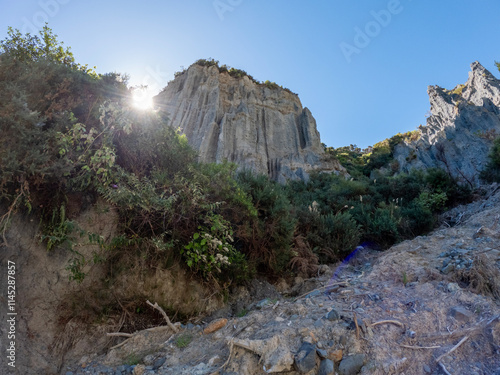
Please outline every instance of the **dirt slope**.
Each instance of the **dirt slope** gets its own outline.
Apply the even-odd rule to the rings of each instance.
[[[67,367],[61,373],[96,374],[112,371],[122,374],[261,374],[272,373],[295,374],[476,374],[500,374],[500,190],[493,185],[484,200],[456,208],[444,215],[442,227],[429,235],[403,242],[383,253],[360,247],[352,258],[344,263],[321,268],[318,277],[307,280],[297,278],[294,285],[288,285],[282,281],[275,287],[283,293],[279,294],[264,282],[260,291],[239,290],[240,301],[213,318],[224,316],[227,320],[219,321],[223,327],[211,333],[206,332],[210,319],[179,327],[181,332],[174,334],[168,328],[140,332],[117,348],[110,350],[106,356],[83,358],[78,365]],[[250,304],[249,297],[252,293],[262,299]],[[115,344],[123,342],[124,338],[117,338]]]

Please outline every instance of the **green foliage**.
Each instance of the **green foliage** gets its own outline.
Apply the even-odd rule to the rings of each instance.
[[[175,340],[175,344],[178,348],[182,349],[187,347],[191,342],[193,340],[193,336],[189,333],[182,333],[178,335]]]
[[[75,238],[71,235],[75,229],[75,223],[66,219],[66,213],[64,205],[61,205],[60,210],[54,209],[51,217],[47,224],[43,227],[43,232],[41,236],[41,242],[45,242],[47,251],[53,250],[57,247],[68,245],[71,249]]]
[[[500,71],[500,62],[495,62],[495,64],[498,70]]]
[[[307,239],[313,247],[314,251],[318,254],[320,262],[324,263],[333,262],[344,258],[359,244],[360,238],[360,227],[349,212],[339,212],[335,214],[331,213],[322,215],[317,215],[312,225],[311,232],[307,233]]]
[[[496,182],[500,182],[500,136],[494,140],[493,145],[490,151],[489,156],[489,161],[484,170],[480,174],[480,178],[484,181],[489,183]]]
[[[434,193],[430,193],[427,191],[423,191],[420,195],[418,199],[420,204],[425,208],[431,211],[442,211],[446,207],[446,203],[448,198],[446,192]]]
[[[257,176],[247,171],[238,174],[238,181],[244,192],[250,196],[257,213],[257,217],[253,217],[248,222],[244,223],[238,233],[239,239],[245,242],[246,252],[251,262],[259,269],[266,271],[281,272],[286,268],[291,256],[291,246],[296,224],[296,219],[292,213],[292,207],[283,187],[275,182],[271,181],[265,176]]]
[[[270,89],[276,89],[280,88],[290,93],[294,94],[291,90],[268,80],[261,82],[257,80],[245,71],[240,69],[233,68],[226,65],[219,65],[219,61],[212,58],[208,59],[201,59],[197,60],[194,64],[201,66],[207,67],[216,66],[220,73],[226,73],[235,78],[239,79],[247,76],[249,80],[258,85],[261,85],[269,88]],[[176,77],[182,75],[185,71],[177,72],[173,75]]]
[[[372,171],[383,167],[389,167],[394,172],[398,171],[399,167],[395,162],[393,158],[395,147],[403,142],[412,142],[418,140],[420,136],[420,132],[417,130],[404,133],[399,133],[392,137],[378,143],[363,150],[355,145],[352,145],[335,149],[330,147],[325,149],[326,153],[338,159],[353,177],[358,178],[362,175],[369,176]]]
[[[220,279],[224,270],[233,266],[245,270],[245,261],[243,255],[233,247],[233,232],[229,223],[219,215],[210,214],[206,218],[206,226],[201,226],[198,228],[199,232],[195,232],[192,239],[184,248],[181,252],[184,256],[186,263],[194,272],[202,274],[204,278],[208,280],[214,279]]]
[[[64,65],[91,75],[97,78],[97,75],[94,70],[76,63],[70,48],[64,48],[64,43],[57,41],[57,35],[53,34],[52,30],[51,30],[46,23],[38,35],[33,35],[29,34],[23,35],[18,29],[8,28],[8,37],[0,42],[0,55],[4,53],[12,57],[16,60],[22,62],[34,62],[42,60]]]

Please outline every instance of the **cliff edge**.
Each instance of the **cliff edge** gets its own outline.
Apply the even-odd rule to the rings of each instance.
[[[329,172],[345,173],[345,169],[336,161],[326,160],[314,118],[308,108],[303,108],[297,95],[279,87],[257,83],[246,75],[242,77],[233,77],[227,72],[222,71],[216,66],[201,66],[195,63],[184,72],[178,75],[155,99],[155,104],[169,115],[172,127],[180,129],[187,137],[189,144],[198,151],[200,161],[221,163],[226,160],[238,164],[241,169],[248,169],[258,173],[267,175],[274,180],[282,183],[290,179],[294,180],[298,179],[307,180],[310,172],[314,170]]]
[[[420,136],[418,140],[395,146],[394,157],[399,163],[401,171],[408,171],[413,168],[422,169],[432,167],[437,167],[445,169],[453,176],[463,181],[475,186],[479,184],[479,173],[487,164],[488,154],[494,139],[500,135],[500,81],[496,78],[478,62],[474,62],[471,66],[468,81],[464,84],[456,86],[453,90],[447,90],[437,86],[429,86],[428,91],[431,107],[431,114],[428,118],[426,126],[419,126]]]

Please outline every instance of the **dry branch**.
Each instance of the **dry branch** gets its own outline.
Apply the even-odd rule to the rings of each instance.
[[[159,311],[163,316],[166,321],[168,326],[176,333],[178,333],[178,329],[172,324],[169,318],[163,309],[155,302],[154,306],[148,299],[146,302],[146,303],[155,309]]]
[[[294,302],[301,298],[302,298],[316,291],[319,291],[330,288],[331,287],[337,285],[347,285],[349,284],[349,280],[345,281],[333,283],[330,283],[322,287],[315,289],[304,294],[295,298],[293,301]]]
[[[448,352],[443,354],[436,359],[436,363],[437,361],[439,363],[442,358],[452,353],[453,352],[469,338],[469,336],[465,336],[462,340],[449,351]]]
[[[135,334],[126,333],[122,332],[115,332],[113,333],[109,333],[105,334],[108,336],[119,337],[127,337],[129,338],[134,336]]]
[[[360,333],[360,329],[358,324],[357,317],[355,312],[353,312],[355,326],[356,328],[356,337],[359,341]]]
[[[400,346],[405,348],[412,349],[434,349],[442,347],[440,346],[412,346],[408,345],[400,344]]]
[[[451,373],[447,371],[446,367],[440,362],[438,362],[439,365],[443,371],[446,375],[452,375]]]
[[[229,355],[227,359],[222,366],[221,366],[215,371],[209,374],[211,375],[215,375],[219,374],[220,371],[225,368],[225,367],[229,362],[231,359],[233,351],[234,343],[231,341],[228,342],[228,343],[230,350]]]
[[[405,325],[402,323],[398,321],[394,320],[381,320],[383,321],[376,322],[371,324],[370,327],[373,327],[377,325],[384,324],[393,324],[399,326],[404,330],[405,329]]]

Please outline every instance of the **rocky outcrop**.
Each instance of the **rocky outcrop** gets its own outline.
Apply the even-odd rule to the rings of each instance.
[[[233,77],[226,72],[220,72],[217,66],[201,66],[194,63],[189,69],[175,78],[155,99],[156,105],[169,114],[172,127],[179,128],[187,136],[189,144],[199,152],[199,159],[203,162],[222,162],[226,160],[238,164],[241,168],[268,175],[272,179],[283,182],[289,179],[307,179],[310,171],[315,170],[344,173],[345,169],[336,161],[325,161],[323,149],[313,116],[307,108],[303,108],[297,95],[278,87],[269,87],[263,84],[258,84],[247,76],[239,78]]]
[[[468,81],[463,85],[459,85],[452,90],[447,90],[437,86],[429,86],[428,90],[431,106],[431,116],[428,117],[426,126],[419,126],[420,139],[396,146],[394,156],[403,172],[415,168],[422,169],[432,167],[444,168],[453,176],[464,182],[474,185],[479,184],[478,174],[487,164],[489,151],[493,140],[500,135],[500,81],[496,78],[478,62],[473,62]]]

